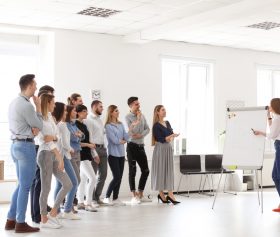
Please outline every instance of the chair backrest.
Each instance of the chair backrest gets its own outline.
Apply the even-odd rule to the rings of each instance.
[[[183,171],[184,173],[189,172],[200,172],[201,170],[201,162],[200,155],[180,155],[180,170],[181,174]]]
[[[221,172],[222,170],[222,160],[223,156],[220,154],[208,154],[206,155],[205,156],[205,171],[210,172]]]

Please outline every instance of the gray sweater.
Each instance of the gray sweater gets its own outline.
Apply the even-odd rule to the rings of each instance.
[[[141,116],[140,122],[135,126],[133,128],[130,132],[129,135],[137,134],[141,134],[142,136],[142,138],[138,139],[133,139],[131,136],[129,139],[129,141],[137,144],[144,144],[144,138],[150,131],[150,129],[145,118],[143,114]],[[125,118],[127,125],[128,129],[131,126],[132,122],[133,122],[137,120],[137,116],[134,114],[130,112],[131,113],[127,114]]]

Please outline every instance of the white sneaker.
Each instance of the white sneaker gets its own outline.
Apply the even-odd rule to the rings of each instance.
[[[81,218],[77,215],[72,212],[70,212],[66,213],[68,212],[64,212],[62,216],[63,216],[63,219],[74,220],[80,220]]]
[[[113,205],[116,206],[125,206],[127,205],[118,199],[116,199],[112,201]]]
[[[103,202],[105,201],[99,200],[96,202],[101,206],[113,206],[113,204],[111,202],[107,203]]]
[[[45,223],[41,222],[40,224],[40,228],[44,228],[57,229],[61,228],[62,226],[57,224],[50,220],[49,220]]]
[[[152,199],[148,197],[142,196],[139,200],[142,202],[152,202]]]
[[[136,197],[132,197],[131,201],[130,202],[131,205],[136,205],[141,203],[139,199]]]
[[[77,205],[77,209],[80,210],[85,210],[85,206],[84,203],[78,203]]]
[[[96,202],[98,201],[92,201],[92,202],[91,206],[95,208],[99,208],[101,206]]]
[[[32,226],[35,227],[40,227],[40,223],[32,222]]]
[[[113,205],[112,200],[111,202],[110,198],[104,198],[103,201],[104,204]]]
[[[93,212],[98,212],[98,210],[90,205],[86,205],[85,208],[86,211]]]
[[[62,227],[63,226],[59,219],[57,217],[53,217],[50,215],[48,215],[48,219],[52,222],[56,224],[61,226]]]
[[[57,218],[60,219],[64,219],[63,213],[61,211],[59,214],[58,212]]]

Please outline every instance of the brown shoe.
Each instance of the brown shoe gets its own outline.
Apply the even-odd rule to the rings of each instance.
[[[11,220],[7,219],[5,226],[5,230],[14,230],[15,229],[16,221],[15,220]]]
[[[15,232],[18,233],[24,233],[33,232],[37,232],[41,230],[38,228],[32,227],[30,226],[26,223],[16,223],[15,228]]]

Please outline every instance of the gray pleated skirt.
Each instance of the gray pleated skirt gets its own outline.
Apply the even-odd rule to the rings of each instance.
[[[163,143],[157,142],[154,149],[153,154],[152,164],[151,179],[151,186],[152,190],[156,190],[158,191],[165,190],[170,190],[170,191],[174,190],[174,171],[173,156],[173,152],[172,147],[170,143]]]

